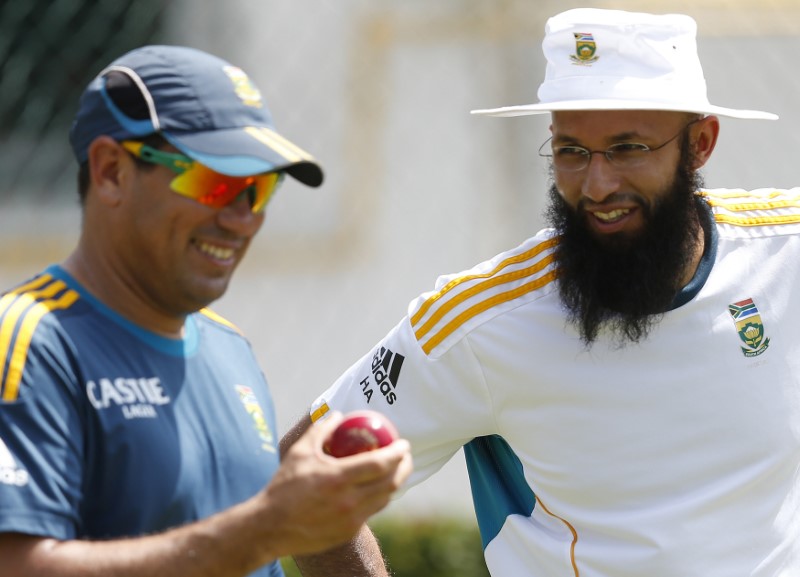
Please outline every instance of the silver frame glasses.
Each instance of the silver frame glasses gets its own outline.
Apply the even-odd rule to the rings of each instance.
[[[673,136],[658,146],[652,147],[642,143],[632,142],[621,142],[613,144],[605,150],[592,150],[576,145],[568,145],[552,147],[550,155],[542,151],[552,140],[552,136],[541,145],[538,152],[539,156],[552,159],[553,166],[560,171],[567,172],[577,172],[589,167],[593,154],[603,154],[612,166],[625,169],[637,167],[645,163],[649,157],[649,153],[661,149],[684,133],[687,128],[701,119],[695,119],[684,126]]]

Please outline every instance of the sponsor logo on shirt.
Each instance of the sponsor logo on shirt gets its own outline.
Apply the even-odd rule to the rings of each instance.
[[[13,456],[1,437],[0,439],[0,484],[11,485],[21,487],[25,485],[29,482],[29,475],[27,471],[18,467],[16,462]]]
[[[765,331],[760,314],[752,298],[728,304],[729,312],[734,322],[739,336],[744,346],[740,347],[743,354],[747,357],[752,357],[757,356],[766,351],[770,343],[770,339],[765,336]]]
[[[157,418],[157,406],[169,404],[171,399],[166,395],[158,377],[146,378],[101,378],[96,381],[90,380],[86,382],[86,393],[89,401],[96,410],[104,410],[119,406],[125,419],[150,418]]]
[[[384,347],[379,347],[373,356],[370,374],[360,381],[362,392],[368,404],[376,390],[380,392],[387,404],[392,405],[398,399],[396,390],[401,370],[405,357]]]

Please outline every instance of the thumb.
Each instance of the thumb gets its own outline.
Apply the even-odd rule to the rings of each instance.
[[[331,411],[322,419],[318,420],[311,425],[306,433],[309,439],[315,445],[321,445],[333,432],[336,428],[344,419],[344,415],[338,411]]]

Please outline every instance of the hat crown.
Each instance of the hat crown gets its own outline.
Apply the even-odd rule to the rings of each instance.
[[[679,14],[660,15],[604,9],[580,8],[563,12],[547,20],[542,48],[546,59],[545,79],[538,89],[539,103],[473,110],[473,114],[496,116],[516,116],[562,111],[595,110],[655,110],[687,112],[755,119],[777,119],[775,114],[754,110],[739,110],[713,105],[708,100],[706,82],[697,51],[697,24],[690,16]]]
[[[149,45],[130,51],[113,62],[92,81],[82,95],[78,111],[70,131],[70,141],[79,163],[87,161],[89,144],[99,136],[105,135],[119,141],[140,138],[158,133],[187,156],[223,174],[241,176],[283,170],[310,186],[319,186],[323,179],[322,171],[312,156],[278,134],[259,90],[241,69],[218,57],[196,49],[181,46]],[[110,78],[117,79],[114,74],[123,76],[119,92],[112,89]]]
[[[700,104],[708,104],[705,79],[697,53],[695,21],[689,16],[677,14],[659,15],[600,9],[574,9],[551,18],[547,23],[543,49],[547,62],[546,75],[538,93],[541,103],[557,101],[606,98],[611,99],[637,99],[669,102],[677,97]]]
[[[231,128],[255,125],[273,125],[271,115],[263,102],[259,91],[242,70],[217,57],[189,48],[173,46],[148,46],[132,52],[115,62],[112,66],[127,67],[136,72],[155,100],[154,105],[161,129],[179,131],[192,131]]]
[[[85,160],[85,150],[93,138],[100,134],[107,134],[117,139],[145,136],[160,131],[171,131],[176,134],[208,131],[249,126],[264,126],[274,128],[270,113],[262,101],[260,92],[242,70],[213,55],[189,47],[152,45],[136,49],[115,60],[92,81],[84,93],[71,132],[73,146],[80,161]],[[106,75],[112,71],[121,72],[131,78],[149,110],[149,119],[132,119],[123,105],[121,110],[106,91]]]

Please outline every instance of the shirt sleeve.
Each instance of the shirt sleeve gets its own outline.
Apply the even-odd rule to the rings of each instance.
[[[465,336],[435,359],[424,352],[416,338],[407,316],[375,347],[353,365],[326,391],[312,405],[311,420],[323,418],[328,411],[333,410],[345,413],[355,410],[371,409],[385,414],[396,426],[400,435],[411,443],[415,470],[406,487],[417,484],[437,471],[466,443],[476,436],[491,434],[495,430],[489,397],[480,366]]]
[[[75,538],[77,530],[82,491],[83,463],[83,427],[81,423],[77,380],[69,367],[65,350],[55,339],[43,340],[42,331],[37,330],[27,351],[22,375],[13,398],[0,398],[0,532],[14,532],[65,539]],[[3,385],[8,385],[9,371],[5,371]]]

